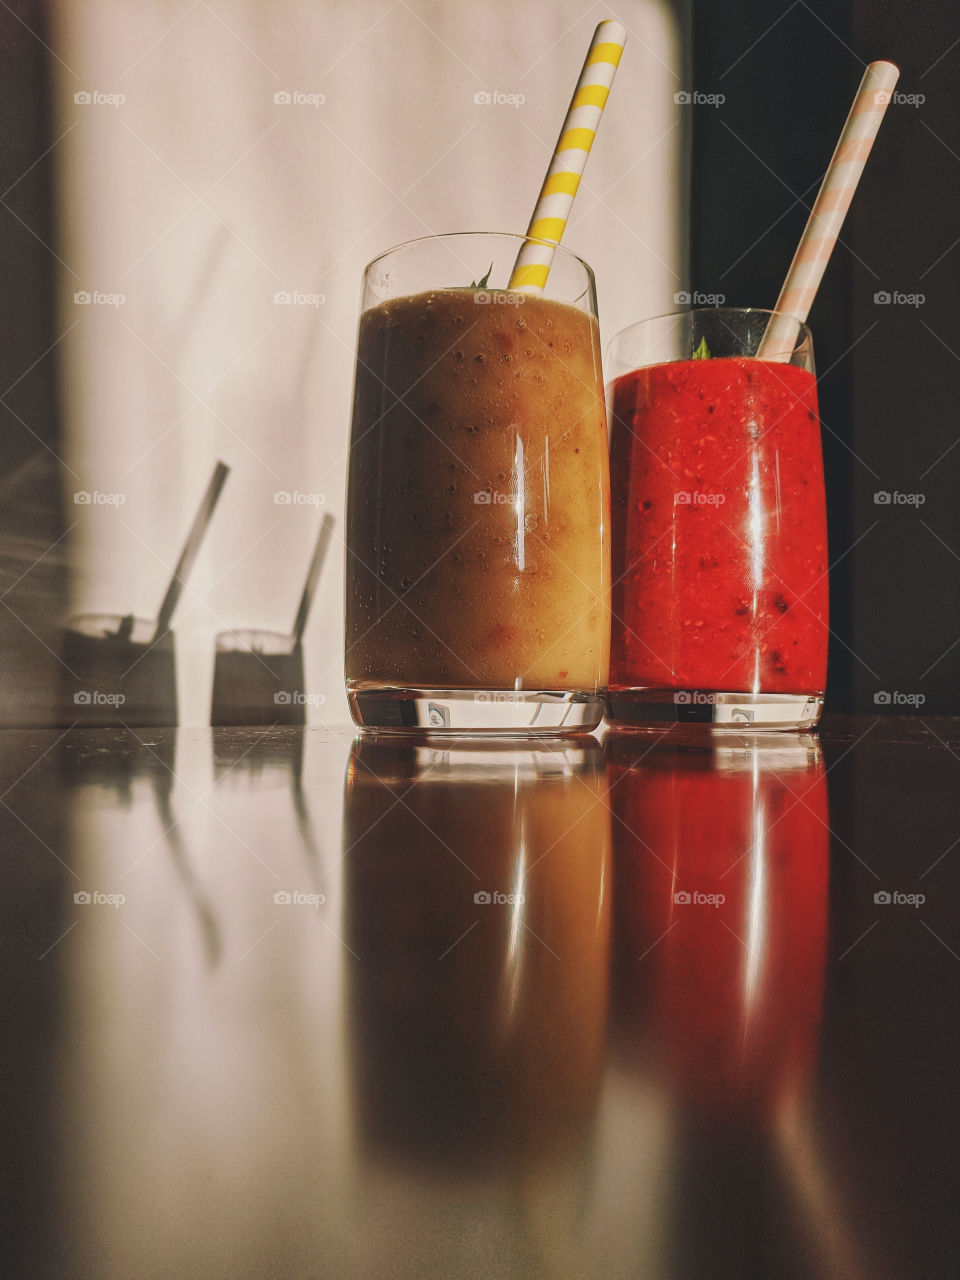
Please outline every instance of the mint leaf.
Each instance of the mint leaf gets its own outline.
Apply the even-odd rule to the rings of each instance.
[[[488,270],[479,282],[474,281],[468,286],[472,289],[478,289],[483,290],[487,288],[490,275],[492,272],[493,265],[492,261],[488,269]]]
[[[698,345],[692,354],[692,359],[707,359],[711,358],[711,353],[707,344],[705,337],[702,337]]]

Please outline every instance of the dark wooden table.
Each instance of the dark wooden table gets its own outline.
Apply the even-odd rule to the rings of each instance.
[[[352,730],[17,731],[0,734],[3,991],[3,1277],[96,1280],[441,1277],[834,1278],[945,1280],[958,1274],[957,1106],[960,841],[960,721],[869,717],[826,721],[819,739],[783,736],[688,750],[636,737],[524,746],[354,744]]]

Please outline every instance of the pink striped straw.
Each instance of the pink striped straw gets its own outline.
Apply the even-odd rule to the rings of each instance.
[[[798,332],[798,322],[805,323],[818,289],[900,73],[892,62],[876,61],[868,65],[821,185],[774,309],[776,313],[768,325],[757,352],[759,358],[785,362],[791,358]]]

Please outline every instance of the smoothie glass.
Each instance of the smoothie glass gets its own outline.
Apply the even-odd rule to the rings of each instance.
[[[523,237],[470,232],[402,244],[373,261],[364,272],[347,500],[346,686],[356,724],[370,729],[551,734],[590,730],[599,723],[608,670],[609,632],[608,468],[606,427],[593,274],[582,260],[557,247],[543,296],[505,290]]]
[[[826,679],[828,628],[828,567],[824,484],[812,340],[806,325],[781,317],[776,350],[756,355],[773,312],[719,308],[684,312],[643,321],[617,334],[609,350],[611,425],[613,616],[608,718],[619,726],[661,729],[673,723],[717,729],[810,729],[819,719]]]

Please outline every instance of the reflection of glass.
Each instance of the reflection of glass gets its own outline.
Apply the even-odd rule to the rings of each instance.
[[[785,1099],[796,1099],[809,1079],[815,1060],[822,995],[826,935],[828,844],[826,780],[818,743],[801,735],[765,735],[710,750],[641,752],[627,736],[612,736],[605,742],[614,822],[615,925],[619,1012],[624,1029],[639,1027],[654,1040],[654,1055],[666,1084],[675,1094],[714,1115],[746,1114],[764,1120]]]
[[[225,732],[215,732],[212,736],[215,781],[218,787],[234,788],[241,793],[290,787],[298,834],[303,846],[311,881],[318,892],[323,892],[322,850],[315,830],[302,780],[305,730],[301,727],[292,727],[286,730],[282,729],[251,739],[249,735],[238,736]]]
[[[173,633],[168,630],[156,638],[156,622],[116,615],[85,615],[72,619],[64,630],[62,651],[63,669],[61,684],[61,723],[89,726],[115,726],[124,724],[142,727],[168,726],[177,724],[176,658]]]
[[[273,733],[259,735],[231,733],[221,730],[211,733],[215,782],[219,785],[235,786],[240,790],[277,788],[289,785],[299,787],[302,773],[304,748],[304,730],[299,726]]]
[[[160,823],[161,837],[196,918],[208,965],[212,970],[220,961],[222,950],[220,928],[208,896],[197,874],[172,804],[172,795],[175,778],[176,730],[156,735],[148,745],[126,737],[106,748],[99,742],[91,745],[82,735],[70,735],[63,740],[60,753],[63,782],[67,788],[89,789],[95,787],[105,789],[123,809],[135,811],[139,805],[152,803]],[[128,841],[131,857],[137,854],[135,843]],[[147,848],[152,849],[155,842],[151,840]],[[150,797],[143,794],[146,785]]]
[[[678,721],[736,728],[738,720],[769,728],[812,728],[819,716],[825,688],[828,638],[827,535],[819,420],[811,333],[796,321],[780,358],[756,358],[771,312],[713,307],[658,317],[630,326],[614,338],[609,353],[612,410],[611,467],[614,481],[612,520],[614,616],[608,713],[613,722],[642,727]]]
[[[345,940],[358,959],[349,969],[356,1117],[366,1144],[377,1153],[398,1153],[423,1167],[484,1169],[544,1163],[578,1146],[593,1119],[605,1042],[608,982],[609,908],[608,890],[609,822],[599,750],[592,747],[515,750],[487,746],[436,751],[364,742],[353,745],[346,784],[344,832]]]
[[[387,729],[571,731],[599,724],[609,651],[608,554],[605,531],[608,502],[607,440],[593,274],[586,264],[561,248],[556,253],[542,297],[505,291],[522,237],[473,233],[424,238],[393,248],[369,264],[364,275],[350,459],[347,526],[346,680],[352,713],[358,724]]]
[[[152,735],[149,748],[142,745],[131,735],[118,735],[121,740],[105,750],[103,742],[80,734],[64,736],[59,751],[59,757],[63,786],[70,788],[102,788],[107,792],[112,803],[126,809],[138,804],[153,806],[159,811],[168,804],[173,785],[176,756],[176,731]]]
[[[304,670],[302,646],[292,637],[270,631],[224,631],[217,635],[211,714],[211,724],[228,726],[281,724],[286,725],[302,725],[305,721]]]

